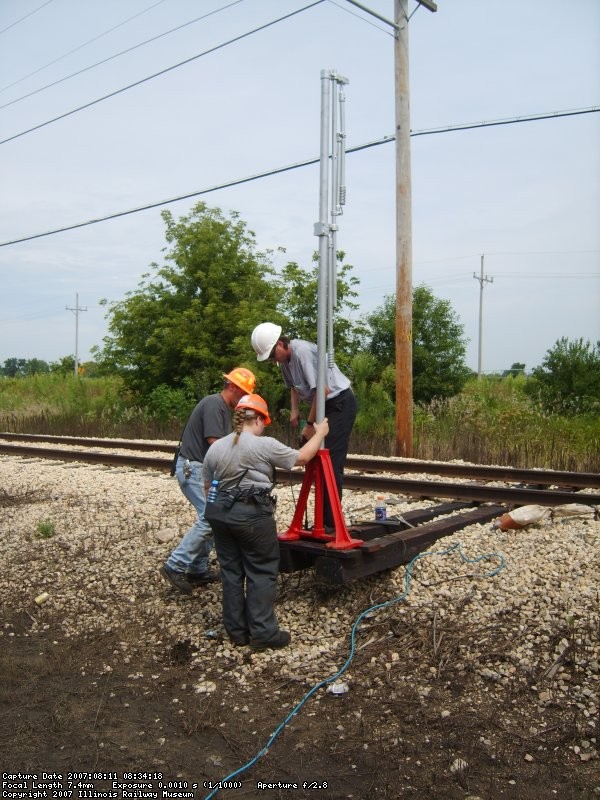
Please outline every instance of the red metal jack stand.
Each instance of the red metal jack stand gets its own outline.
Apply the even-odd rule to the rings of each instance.
[[[292,522],[287,532],[278,536],[279,541],[289,541],[301,539],[309,539],[327,542],[326,547],[333,549],[348,549],[357,547],[364,543],[362,539],[351,539],[344,520],[339,496],[328,449],[321,449],[308,464],[306,470],[296,508]],[[314,526],[312,530],[302,529],[302,522],[305,512],[310,491],[314,482],[315,491],[314,514]],[[335,528],[335,536],[326,533],[324,527],[323,494],[325,488],[330,502]]]

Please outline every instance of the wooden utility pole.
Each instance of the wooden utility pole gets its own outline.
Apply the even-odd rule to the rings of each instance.
[[[395,0],[394,14],[395,30],[395,98],[396,186],[396,339],[396,454],[403,457],[413,457],[413,396],[412,349],[412,234],[410,136],[408,0]],[[431,11],[437,11],[437,6],[430,0],[417,0]]]
[[[396,93],[395,116],[396,166],[396,328],[395,338],[396,350],[396,454],[403,457],[411,457],[413,452],[412,347],[412,267],[410,125],[408,33],[408,0],[395,0],[394,19],[397,26],[395,37],[395,89]]]
[[[395,71],[395,126],[396,160],[396,326],[395,336],[396,356],[396,452],[398,456],[411,457],[413,453],[413,417],[412,332],[412,246],[410,128],[408,31],[408,0],[394,0],[394,21],[389,20],[355,0],[346,1],[392,26],[394,31],[395,43],[394,55]],[[434,12],[438,10],[434,0],[416,0],[419,4]]]

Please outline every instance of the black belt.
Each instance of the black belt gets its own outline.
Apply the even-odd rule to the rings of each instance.
[[[242,493],[238,494],[230,493],[226,491],[218,494],[226,510],[231,508],[233,504],[240,503],[270,507],[274,507],[277,498],[269,494],[257,492],[252,494]]]
[[[326,405],[329,400],[334,400],[342,397],[348,393],[351,392],[351,387],[348,387],[348,388],[340,392],[336,395],[332,397],[326,398]]]

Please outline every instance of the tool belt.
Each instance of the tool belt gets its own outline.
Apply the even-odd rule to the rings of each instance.
[[[237,502],[248,504],[258,505],[270,510],[274,510],[276,503],[276,497],[271,494],[271,488],[266,488],[261,490],[249,489],[235,489],[231,491],[218,492],[224,508],[228,510]]]

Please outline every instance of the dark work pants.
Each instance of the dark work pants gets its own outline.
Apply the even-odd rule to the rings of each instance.
[[[350,387],[332,399],[325,402],[325,415],[328,419],[329,427],[329,433],[325,439],[324,445],[329,451],[337,488],[341,500],[342,494],[344,466],[346,461],[350,437],[357,411],[357,405],[355,396]],[[326,494],[324,508],[324,524],[328,526],[334,526],[330,503]]]
[[[224,627],[232,638],[241,638],[248,634],[254,641],[265,642],[271,640],[279,631],[278,622],[274,611],[279,565],[279,545],[272,511],[253,503],[236,502],[230,509],[224,509],[221,500],[207,505],[205,514],[213,529],[216,554],[220,565],[223,594],[222,602]]]

